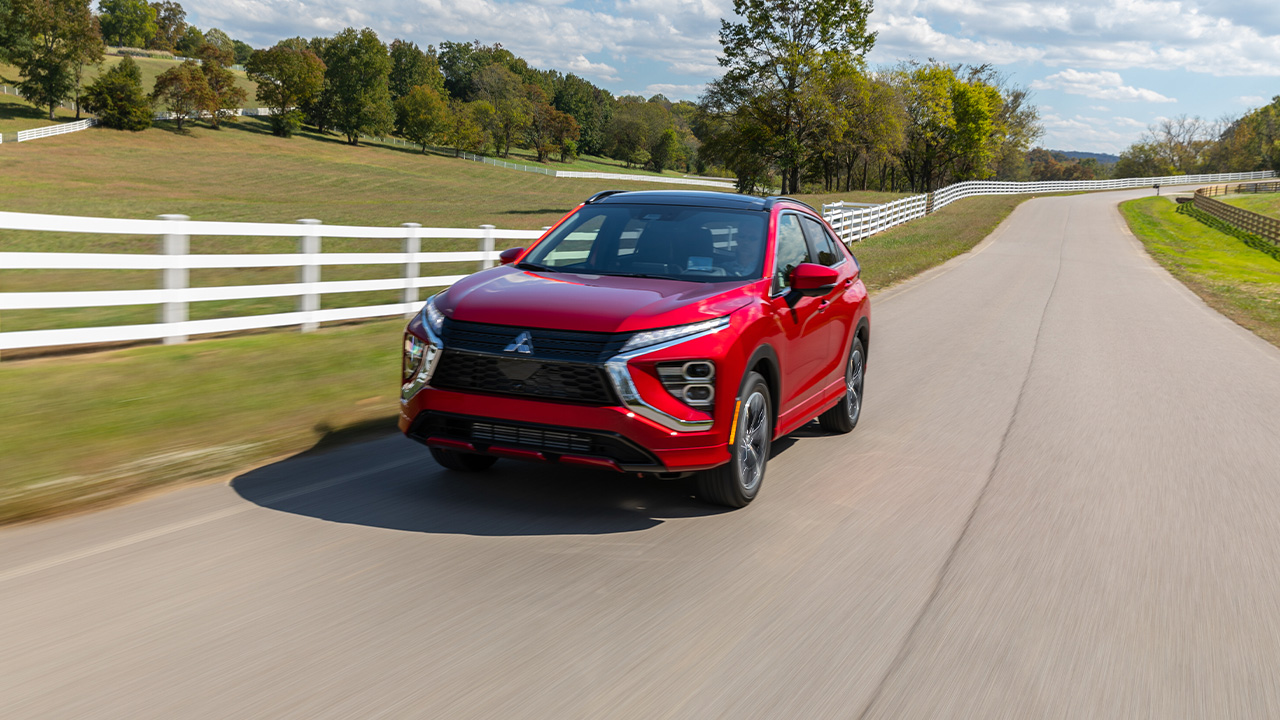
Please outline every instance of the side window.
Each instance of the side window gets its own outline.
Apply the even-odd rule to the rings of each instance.
[[[827,266],[835,266],[843,260],[844,256],[835,245],[831,237],[820,222],[807,216],[802,217],[806,234],[809,238],[811,247],[818,263]]]
[[[794,268],[802,263],[811,262],[809,250],[797,215],[788,213],[780,216],[778,221],[776,241],[776,254],[773,291],[778,293],[790,287],[789,277]]]

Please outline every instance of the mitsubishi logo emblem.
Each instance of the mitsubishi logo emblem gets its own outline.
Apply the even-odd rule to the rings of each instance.
[[[515,352],[523,354],[531,354],[533,351],[532,339],[529,331],[522,331],[504,350],[504,352]]]

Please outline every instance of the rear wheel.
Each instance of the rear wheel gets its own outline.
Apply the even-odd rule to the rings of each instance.
[[[837,404],[819,416],[819,424],[826,431],[836,433],[848,433],[854,429],[860,416],[865,372],[865,350],[861,340],[855,337],[846,365],[846,392]]]
[[[499,459],[493,456],[462,452],[434,447],[429,448],[432,457],[442,466],[451,470],[463,472],[473,472],[487,470]]]
[[[772,418],[769,390],[762,376],[752,371],[744,380],[731,445],[731,461],[725,464],[697,474],[698,495],[708,502],[736,508],[744,507],[755,498],[762,483],[771,446]]]

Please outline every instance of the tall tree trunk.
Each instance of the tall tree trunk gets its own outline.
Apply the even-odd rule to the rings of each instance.
[[[863,169],[861,183],[861,190],[865,192],[867,189],[867,179],[868,167],[869,163],[867,158],[864,157],[863,162]]]

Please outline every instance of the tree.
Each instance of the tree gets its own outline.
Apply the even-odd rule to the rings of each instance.
[[[205,44],[199,53],[201,71],[204,75],[209,91],[206,104],[201,110],[208,114],[212,128],[219,129],[222,120],[235,118],[235,110],[242,106],[247,96],[246,91],[237,85],[235,76],[227,67],[234,58],[224,51],[210,44]]]
[[[14,7],[13,0],[0,0],[0,62],[9,62],[27,52],[26,47],[30,45],[32,39],[18,10]]]
[[[391,67],[388,78],[388,89],[393,102],[397,102],[419,86],[429,86],[439,94],[444,92],[444,80],[434,56],[420,50],[416,44],[398,39],[392,42],[389,48]],[[402,115],[397,110],[396,121],[396,130],[403,132],[404,127]]]
[[[485,101],[491,105],[493,112],[487,118],[490,124],[486,129],[490,132],[501,155],[507,158],[513,140],[524,135],[529,126],[531,106],[520,78],[506,66],[494,64],[486,67],[476,76],[477,98]]]
[[[718,82],[731,92],[721,94],[747,104],[756,123],[771,136],[770,144],[782,172],[782,193],[798,191],[804,150],[801,139],[808,131],[801,112],[799,95],[812,74],[825,63],[863,57],[873,46],[876,34],[867,32],[866,26],[871,4],[862,0],[813,0],[809,2],[790,0],[733,0],[734,12],[746,22],[721,21],[720,39],[724,53],[718,60],[728,70]]]
[[[656,172],[661,173],[672,164],[677,152],[679,141],[674,130],[669,128],[662,132],[650,151],[649,166]]]
[[[174,52],[181,56],[188,57],[194,56],[200,47],[205,44],[204,33],[193,25],[187,25],[181,36],[175,41]]]
[[[73,85],[73,95],[76,119],[80,119],[83,81],[85,68],[90,65],[97,67],[101,65],[104,58],[104,45],[101,39],[100,28],[96,17],[92,19],[90,32],[80,40],[77,54],[73,61],[72,67]]]
[[[313,100],[324,88],[325,64],[310,50],[280,44],[266,50],[255,50],[246,64],[247,75],[258,85],[256,95],[259,102],[270,109],[273,132],[276,136],[289,137],[300,127],[301,115],[300,108]]]
[[[211,45],[220,51],[225,53],[230,57],[234,57],[235,50],[234,41],[223,31],[217,28],[212,28],[204,32],[204,44]]]
[[[492,107],[485,101],[465,103],[455,97],[448,100],[448,109],[442,134],[442,140],[446,145],[455,149],[455,157],[460,156],[462,152],[478,152],[484,147],[488,140],[480,117],[492,113]]]
[[[186,12],[180,4],[173,0],[160,0],[150,3],[155,12],[156,33],[147,42],[147,47],[169,51],[173,51],[187,30]]]
[[[23,97],[36,105],[48,108],[48,116],[51,121],[58,104],[70,98],[77,87],[80,67],[93,56],[101,57],[101,37],[89,7],[89,0],[13,0],[11,14],[17,17],[26,39],[9,47],[7,53],[24,79],[16,85]]]
[[[407,94],[396,101],[397,117],[401,119],[403,133],[406,138],[420,145],[423,153],[425,153],[427,145],[438,140],[446,131],[448,106],[446,101],[438,90],[430,85],[424,84],[414,88]]]
[[[332,125],[346,136],[349,144],[356,145],[361,135],[384,136],[393,129],[394,113],[389,92],[388,79],[391,63],[387,50],[373,30],[366,28],[359,31],[348,28],[333,37],[329,42],[323,56],[326,66],[327,91],[332,101]]]
[[[546,162],[551,152],[560,151],[563,159],[565,144],[576,140],[579,134],[577,122],[569,115],[554,108],[541,88],[536,85],[525,85],[529,111],[526,135],[530,145],[536,151],[538,162]]]
[[[239,40],[233,40],[234,52],[234,64],[243,66],[251,55],[254,50],[249,44]]]
[[[164,71],[156,79],[152,94],[152,102],[164,105],[173,115],[178,131],[182,132],[184,120],[196,118],[199,113],[213,104],[212,93],[199,64],[192,60],[186,60],[181,64]]]
[[[134,131],[144,130],[152,125],[152,105],[142,89],[140,69],[130,56],[125,56],[121,62],[102,75],[87,88],[84,99],[85,108],[97,115],[101,124],[111,128]]]
[[[156,36],[158,31],[156,9],[143,0],[99,0],[100,20],[102,35],[106,43],[113,46],[144,47],[149,40]]]
[[[577,76],[571,74],[558,79],[554,84],[552,103],[556,109],[572,116],[578,124],[580,131],[579,147],[583,153],[598,155],[604,153],[607,142],[606,130],[612,115],[614,102],[612,95]]]

